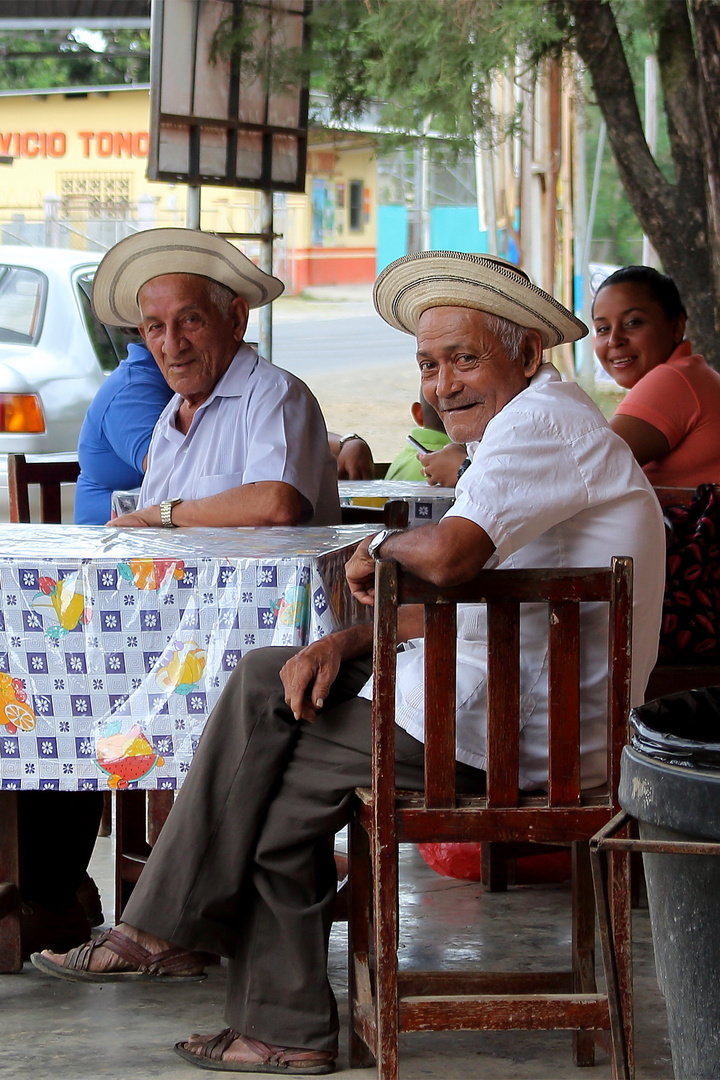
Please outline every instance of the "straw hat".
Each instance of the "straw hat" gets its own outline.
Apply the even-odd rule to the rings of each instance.
[[[251,309],[270,303],[282,293],[284,286],[280,280],[261,271],[233,245],[218,236],[196,230],[176,228],[163,228],[141,231],[125,238],[108,251],[100,263],[95,275],[92,292],[92,305],[99,320],[106,324],[120,326],[136,326],[142,321],[137,299],[139,290],[149,280],[158,276],[176,273],[196,274],[221,283],[246,300]]]
[[[505,260],[486,254],[467,254],[450,251],[427,251],[399,258],[384,269],[376,280],[373,296],[376,310],[388,324],[406,333],[416,335],[419,317],[429,308],[443,306],[472,308],[510,320],[520,326],[538,330],[541,334],[544,347],[548,348],[584,337],[589,329],[554,298],[533,284],[525,272]]]

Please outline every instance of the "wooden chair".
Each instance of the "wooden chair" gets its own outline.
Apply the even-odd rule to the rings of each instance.
[[[149,852],[172,806],[173,796],[172,791],[148,791],[134,790],[120,793],[123,797],[116,799],[116,863],[115,910],[118,915],[126,903],[143,867]],[[28,462],[23,454],[9,454],[8,459],[8,480],[10,511],[10,521],[18,523],[31,523],[30,487],[39,487],[40,517],[42,523],[62,523],[61,485],[76,482],[81,468],[76,460],[41,462]],[[109,832],[111,810],[111,799],[108,791],[103,821]]]
[[[7,458],[10,521],[17,523],[31,523],[31,518],[29,489],[31,485],[38,486],[40,495],[40,522],[45,523],[62,523],[62,506],[61,502],[62,484],[72,484],[76,483],[80,470],[77,460],[71,460],[31,463],[21,454],[9,454]]]
[[[361,506],[341,506],[341,523],[345,525],[352,524],[377,524],[378,528],[382,527],[403,529],[407,528],[409,519],[409,505],[406,501],[399,499],[389,500],[383,507]]]
[[[609,1048],[610,1019],[607,996],[597,991],[595,976],[595,911],[589,860],[589,839],[615,814],[620,755],[626,741],[629,709],[632,589],[632,560],[618,557],[609,569],[513,571],[484,571],[469,585],[442,590],[399,570],[393,560],[379,562],[376,570],[375,611],[372,787],[357,790],[358,808],[350,829],[351,914],[349,925],[350,1041],[352,1066],[367,1065],[375,1055],[378,1078],[396,1080],[398,1073],[398,1034],[420,1030],[499,1029],[573,1029],[577,1064],[593,1063],[595,1038]],[[561,972],[398,971],[398,844],[488,840],[571,844],[573,852],[572,930],[572,967]],[[488,751],[487,794],[471,797],[455,794],[455,684],[456,605],[459,601],[488,604]],[[549,792],[525,794],[518,791],[519,635],[520,604],[529,602],[547,604],[549,656]],[[425,795],[394,789],[395,662],[398,606],[411,603],[425,604]],[[609,609],[607,784],[592,791],[580,790],[579,668],[580,664],[579,603],[604,601]],[[619,979],[627,1024],[627,1043],[632,1052],[628,875],[615,866],[609,895],[618,947]]]

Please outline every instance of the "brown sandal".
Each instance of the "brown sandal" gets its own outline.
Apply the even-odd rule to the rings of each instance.
[[[230,1027],[205,1042],[196,1054],[186,1043],[177,1043],[174,1048],[182,1058],[201,1068],[211,1070],[253,1073],[296,1074],[320,1075],[333,1072],[335,1068],[335,1055],[328,1051],[306,1050],[274,1046],[247,1036],[243,1036]],[[262,1060],[256,1062],[228,1061],[223,1060],[224,1052],[238,1039]]]
[[[31,960],[34,966],[44,973],[69,981],[96,982],[110,982],[158,980],[167,981],[201,981],[207,977],[203,971],[191,970],[202,967],[212,959],[208,954],[175,947],[154,954],[118,930],[110,929],[88,942],[70,950],[66,955],[62,964],[39,952],[33,953]],[[132,967],[130,969],[101,972],[89,970],[92,954],[100,947],[107,948]]]

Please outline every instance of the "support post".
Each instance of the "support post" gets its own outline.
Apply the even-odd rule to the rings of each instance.
[[[260,233],[262,237],[260,244],[259,268],[269,274],[273,274],[273,193],[269,191],[260,191]],[[258,327],[259,349],[260,355],[272,362],[272,305],[268,304],[258,309]]]

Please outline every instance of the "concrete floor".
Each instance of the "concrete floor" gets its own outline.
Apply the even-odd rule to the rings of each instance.
[[[223,1028],[224,967],[211,968],[206,982],[186,986],[150,984],[91,986],[46,978],[27,963],[20,974],[0,976],[0,1076],[9,1080],[124,1080],[128,1079],[188,1080],[198,1073],[172,1053],[171,1046],[193,1031],[213,1033]],[[485,894],[478,884],[440,877],[427,867],[413,847],[403,852],[404,881],[401,905],[405,929],[400,949],[406,958],[430,967],[442,965],[442,947],[455,958],[479,944],[484,965],[508,968],[521,956],[523,965],[552,966],[552,957],[568,947],[569,885],[515,887],[506,894]],[[572,1063],[571,1036],[565,1032],[418,1033],[402,1037],[401,1079],[441,1078],[448,1080],[563,1080],[568,1077],[607,1080],[612,1075],[608,1057],[598,1050],[596,1068],[580,1073]],[[646,909],[635,913],[636,1080],[660,1080],[672,1077],[664,1003],[656,984]],[[91,870],[102,891],[106,918],[112,919],[112,839],[99,839]],[[345,962],[345,924],[337,924],[332,937],[330,967],[342,1015],[346,1015]],[[347,1041],[343,1030],[338,1066],[346,1080],[371,1080],[375,1072],[347,1068]]]

